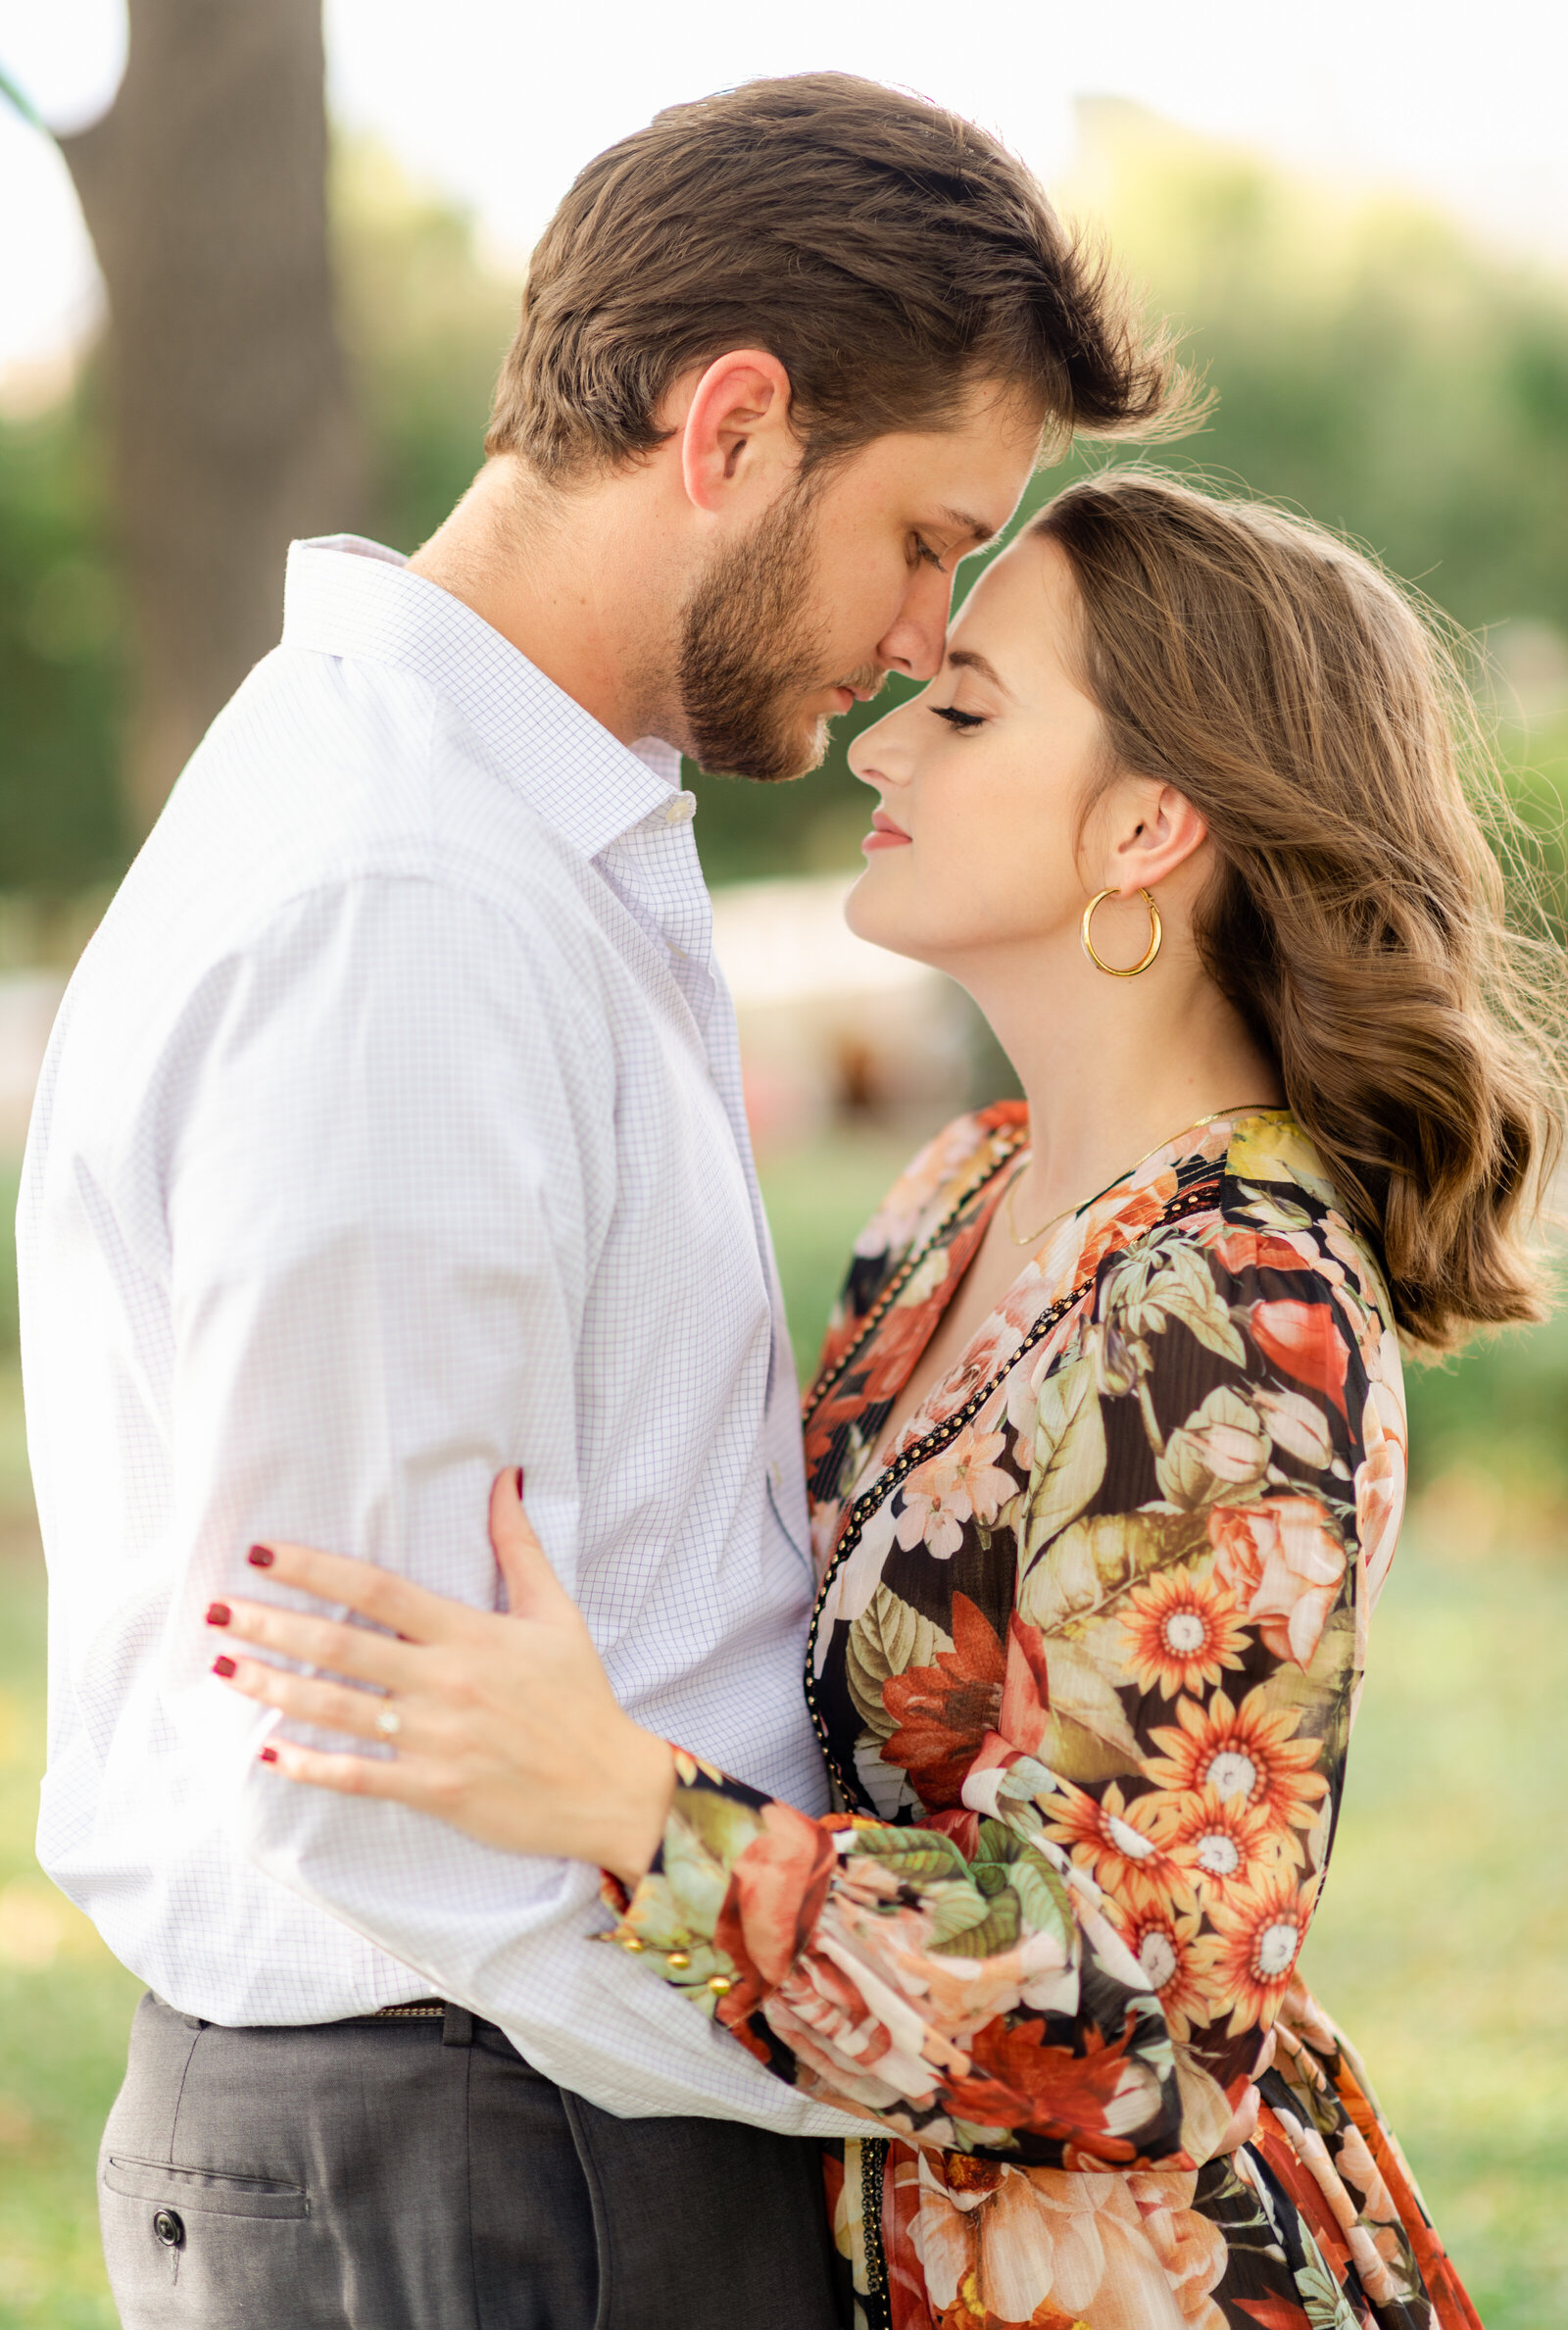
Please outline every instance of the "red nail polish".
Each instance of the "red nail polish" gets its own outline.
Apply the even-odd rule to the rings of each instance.
[[[212,1670],[215,1674],[225,1679],[233,1677],[237,1670],[235,1660],[223,1654],[214,1661]]]
[[[249,1550],[247,1560],[250,1565],[260,1568],[268,1568],[273,1564],[274,1555],[270,1549],[263,1545],[253,1544]]]
[[[206,1623],[215,1627],[225,1627],[231,1622],[231,1611],[228,1605],[220,1601],[216,1601],[208,1607],[206,1613]]]
[[[523,1467],[519,1466],[516,1469],[516,1486],[519,1502],[525,1497],[525,1473]]]
[[[259,1753],[259,1760],[264,1763],[274,1764],[278,1761],[277,1750],[270,1745],[264,1747]]]

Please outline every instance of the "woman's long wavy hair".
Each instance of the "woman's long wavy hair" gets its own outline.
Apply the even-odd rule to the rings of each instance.
[[[1534,1319],[1545,1309],[1543,1274],[1526,1242],[1563,1142],[1563,958],[1536,905],[1510,929],[1502,865],[1523,870],[1518,833],[1450,642],[1368,559],[1328,533],[1265,504],[1213,497],[1148,469],[1119,468],[1066,487],[1034,522],[1069,559],[1082,605],[1084,678],[1107,728],[1106,781],[1119,768],[1171,782],[1205,818],[1218,865],[1197,914],[1196,938],[1205,966],[1278,1062],[1289,1107],[1317,1149],[1343,1207],[1380,1253],[1399,1328],[1418,1347],[1449,1349],[1470,1327]]]

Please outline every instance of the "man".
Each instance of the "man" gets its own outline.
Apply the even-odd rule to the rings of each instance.
[[[751,85],[669,113],[588,166],[537,251],[476,484],[414,561],[346,539],[295,546],[282,637],[200,748],[74,980],[43,1073],[20,1229],[30,1443],[54,1587],[54,1741],[39,1844],[45,1864],[149,1985],[100,2167],[106,2253],[126,2330],[185,2323],[400,2330],[826,2324],[833,2309],[812,2137],[852,2125],[804,2102],[587,1937],[602,1920],[589,1874],[491,1853],[398,1808],[308,1797],[259,1767],[253,1716],[203,1672],[202,1606],[246,1579],[245,1547],[275,1532],[364,1555],[484,1607],[495,1601],[485,1490],[502,1462],[524,1463],[530,1512],[636,1718],[814,1811],[825,1792],[798,1674],[811,1586],[792,1370],[677,754],[767,782],[815,765],[828,719],[894,670],[923,680],[939,665],[954,564],[1006,522],[1049,427],[1128,425],[1156,412],[1169,380],[1014,160],[965,123],[874,85],[829,74]]]

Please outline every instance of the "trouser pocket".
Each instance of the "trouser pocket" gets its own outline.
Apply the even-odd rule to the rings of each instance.
[[[124,2084],[108,2122],[100,2157],[99,2194],[106,2262],[124,2330],[476,2330],[468,2096],[474,2046],[445,2045],[442,2019],[354,2019],[322,2025],[235,2028],[200,2021],[150,1998],[137,2010]],[[493,2330],[574,2330],[584,2310],[525,2305],[493,2306],[482,2317]],[[525,2142],[516,2147],[508,2197],[511,2212],[527,2211],[536,2170]]]
[[[106,2263],[123,2330],[172,2330],[173,2325],[199,2325],[201,2330],[263,2330],[263,2324],[293,2330],[343,2322],[330,2282],[324,2291],[306,2191],[278,2180],[229,2176],[182,2164],[144,2160],[106,2151],[100,2165],[99,2200]]]
[[[343,2330],[337,2273],[324,2250],[303,2174],[270,2173],[271,2159],[223,2158],[236,2137],[243,2144],[248,2098],[231,2091],[228,2136],[185,2111],[201,2048],[214,2038],[213,2027],[175,2012],[150,1995],[138,2007],[124,2084],[110,2115],[99,2158],[99,2206],[105,2260],[123,2330]]]
[[[154,2204],[167,2211],[199,2210],[244,2217],[284,2218],[309,2215],[308,2197],[304,2189],[278,2180],[227,2175],[171,2163],[145,2160],[109,2154],[103,2163],[102,2180],[108,2191]]]

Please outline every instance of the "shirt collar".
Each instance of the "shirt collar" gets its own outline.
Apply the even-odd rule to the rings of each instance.
[[[679,755],[661,739],[640,739],[635,749],[624,746],[466,604],[409,570],[401,554],[358,536],[336,535],[292,543],[286,570],[283,639],[286,646],[398,668],[423,680],[452,705],[483,744],[498,769],[547,823],[589,859],[656,815],[662,818],[679,783]]]

